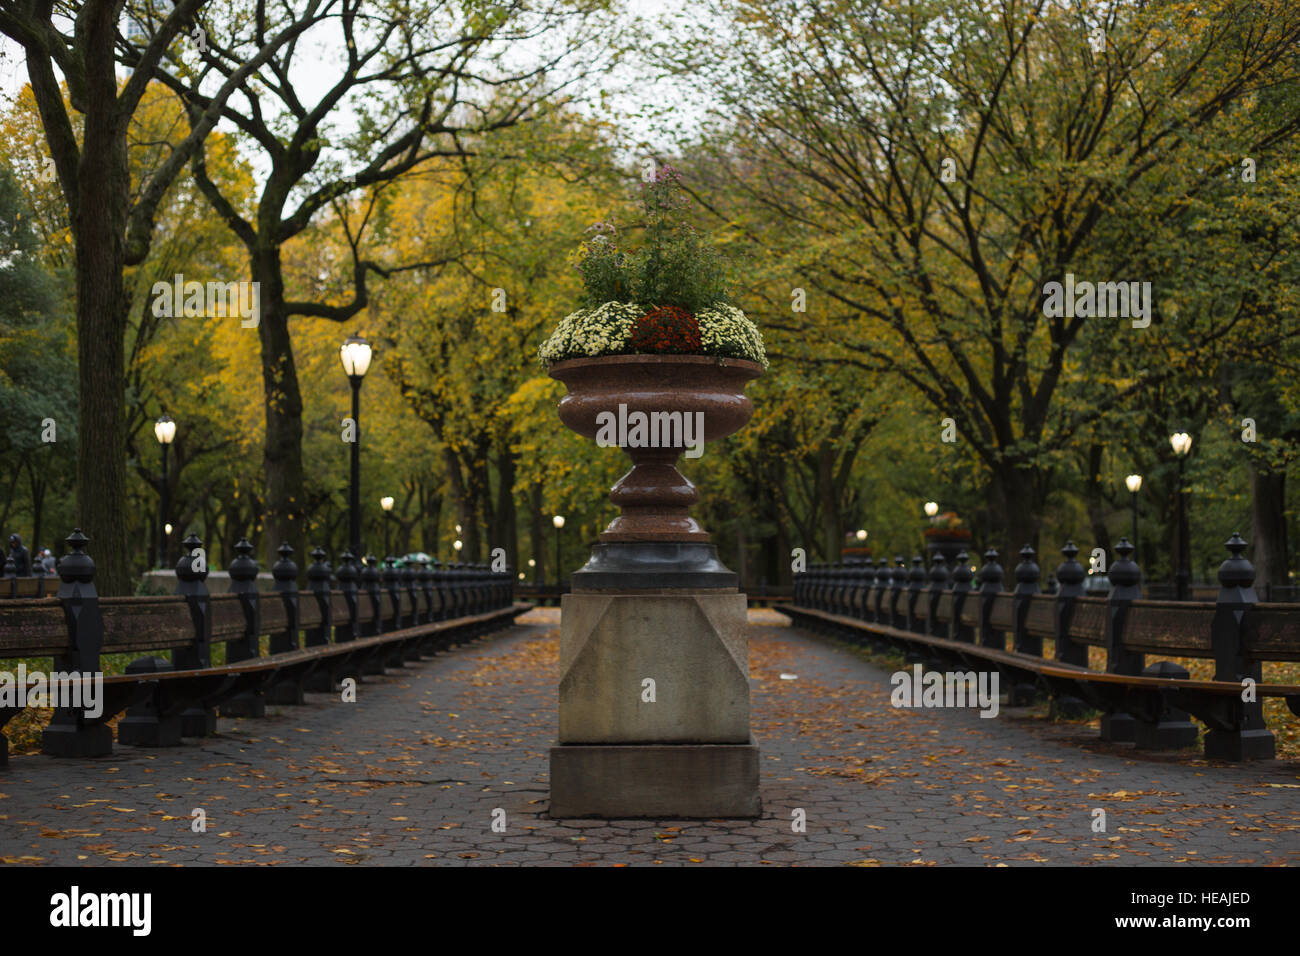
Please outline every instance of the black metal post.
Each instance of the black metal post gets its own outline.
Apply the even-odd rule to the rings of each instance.
[[[168,473],[168,453],[169,443],[160,443],[162,472],[159,537],[158,568],[166,568],[168,536],[166,528],[166,517],[168,512],[169,500]]]
[[[1128,676],[1141,676],[1145,667],[1145,653],[1130,650],[1124,643],[1123,636],[1132,602],[1142,598],[1141,569],[1130,557],[1134,548],[1123,536],[1114,548],[1119,557],[1110,563],[1108,573],[1112,589],[1107,597],[1107,611],[1104,643],[1107,657],[1106,672]],[[1136,734],[1136,718],[1126,710],[1127,702],[1121,698],[1115,698],[1108,706],[1100,721],[1100,739],[1115,742],[1133,742]]]
[[[556,527],[556,576],[557,592],[562,589],[561,549],[561,537],[562,527]],[[557,605],[559,600],[557,596]]]
[[[1179,457],[1178,480],[1178,568],[1176,576],[1176,592],[1177,600],[1184,601],[1190,599],[1190,558],[1188,522],[1187,493],[1184,483],[1184,471],[1185,455]]]
[[[61,558],[58,570],[61,581],[57,596],[62,605],[68,633],[68,644],[65,653],[54,656],[54,668],[60,671],[91,675],[101,671],[100,651],[104,638],[103,620],[94,583],[94,562],[83,550],[90,540],[77,527],[65,541],[72,552]],[[106,722],[87,719],[85,710],[76,708],[56,708],[49,724],[42,734],[42,753],[56,756],[79,757],[105,756],[112,753],[112,731]],[[0,764],[8,746],[0,737]]]
[[[1249,619],[1256,614],[1257,597],[1254,587],[1255,569],[1243,555],[1247,543],[1236,533],[1225,543],[1232,556],[1221,565],[1217,575],[1221,586],[1212,623],[1211,639],[1215,663],[1215,680],[1241,684],[1247,678],[1259,683],[1263,681],[1261,661],[1248,651],[1249,642],[1257,630]],[[1221,710],[1225,718],[1217,727],[1210,727],[1204,738],[1204,751],[1207,758],[1221,760],[1274,759],[1276,744],[1274,734],[1268,730],[1262,710],[1262,701],[1257,699],[1249,702],[1235,700]]]
[[[1131,492],[1132,518],[1132,542],[1135,553],[1140,555],[1138,548],[1138,491]]]
[[[348,376],[351,387],[353,431],[353,440],[351,444],[350,475],[351,484],[350,493],[350,548],[353,554],[361,554],[360,527],[361,520],[360,505],[360,457],[359,394],[362,380],[360,376]]]

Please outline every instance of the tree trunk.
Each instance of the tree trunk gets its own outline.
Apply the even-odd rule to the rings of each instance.
[[[1103,446],[1095,442],[1089,447],[1088,462],[1088,471],[1085,484],[1085,497],[1093,540],[1092,547],[1080,546],[1081,551],[1090,555],[1093,548],[1102,548],[1106,556],[1106,567],[1116,557],[1113,553],[1106,521],[1106,508],[1101,489],[1100,476],[1102,462]],[[1130,524],[1126,521],[1123,536],[1128,536]]]
[[[1037,483],[1031,471],[1008,464],[994,470],[991,488],[994,498],[990,503],[994,522],[991,532],[991,543],[999,552],[999,562],[1007,573],[1004,582],[1013,582],[1012,571],[1020,561],[1019,552],[1027,543],[1038,552],[1041,527],[1041,505]]]
[[[834,563],[840,561],[843,542],[843,531],[838,508],[838,501],[834,481],[835,447],[826,442],[819,450],[817,461],[817,485],[822,527],[824,553],[828,562]]]
[[[421,503],[421,548],[434,557],[438,556],[440,523],[443,497],[435,487],[427,487],[421,482],[419,496]]]
[[[3,548],[7,548],[8,518],[12,505],[16,488],[27,461],[27,454],[26,451],[14,466],[10,478],[3,508],[0,512],[0,531],[4,532]],[[0,553],[0,565],[3,565],[3,553]]]
[[[266,508],[263,521],[264,533],[262,548],[268,568],[278,560],[277,548],[286,541],[294,549],[293,558],[299,567],[301,582],[308,562],[305,550],[303,514],[304,494],[302,451],[302,403],[286,315],[283,306],[283,284],[278,246],[258,248],[251,259],[253,281],[260,282],[260,323],[258,329],[261,349],[266,427],[264,462],[266,477]],[[355,437],[358,442],[364,440],[359,424]]]
[[[1279,586],[1289,584],[1288,571],[1288,548],[1285,512],[1285,472],[1262,471],[1252,462],[1251,474],[1252,559],[1256,570],[1255,586],[1263,600],[1265,585]]]
[[[471,556],[468,560],[472,562],[483,561],[486,551],[493,547],[497,546],[497,542],[487,540],[495,528],[495,508],[492,495],[490,467],[488,460],[487,448],[480,445],[474,461],[468,465],[471,486],[476,515],[481,516],[481,521],[475,521],[472,525],[466,526],[467,531],[473,531],[465,538],[466,550]]]
[[[28,464],[29,483],[32,499],[33,519],[32,540],[31,544],[33,552],[42,546],[42,520],[43,504],[48,481],[40,476],[35,464],[29,459]]]
[[[544,573],[544,559],[546,554],[542,508],[542,498],[543,488],[541,483],[534,483],[531,489],[531,556],[535,562],[534,575],[534,584],[542,584],[546,579]]]
[[[444,447],[444,458],[456,511],[457,521],[462,529],[458,537],[462,542],[462,551],[452,553],[452,561],[471,561],[469,547],[469,535],[472,535],[477,543],[477,512],[472,499],[472,493],[467,487],[460,460],[451,448]]]
[[[737,551],[736,564],[736,570],[741,590],[746,590],[749,585],[747,569],[747,548],[746,523],[743,519],[736,522],[736,547]]]
[[[792,549],[785,524],[778,515],[776,525],[774,566],[776,573],[771,580],[778,585],[791,585],[793,581],[792,561],[791,554]]]
[[[243,526],[237,499],[228,498],[222,502],[222,510],[223,516],[221,542],[221,555],[226,567],[236,555],[234,548],[240,539],[247,533],[251,533],[252,529]]]
[[[517,575],[519,562],[517,519],[513,487],[515,482],[516,458],[507,443],[498,453],[497,460],[498,482],[495,516],[496,529],[493,533],[492,547],[504,547],[508,564]]]
[[[88,550],[95,562],[95,585],[100,595],[128,595],[131,589],[126,512],[124,340],[128,307],[123,278],[125,259],[124,239],[130,190],[125,136],[121,135],[116,97],[118,89],[111,49],[114,31],[99,23],[88,28],[89,43],[100,49],[85,53],[87,106],[83,119],[83,146],[78,169],[79,200],[72,215],[76,268],[76,302],[79,404],[76,523],[91,540]]]

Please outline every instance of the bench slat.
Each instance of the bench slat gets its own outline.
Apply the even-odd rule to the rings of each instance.
[[[24,598],[0,601],[0,657],[33,657],[52,656],[65,652],[68,644],[68,633],[62,605],[55,597],[40,598]]]
[[[219,594],[211,597],[212,625],[212,641],[221,641],[237,639],[243,636],[246,623],[239,594]]]
[[[1028,633],[1037,637],[1050,638],[1055,638],[1055,617],[1056,597],[1049,595],[1038,594],[1031,596],[1029,608],[1026,617],[1025,628]]]
[[[990,621],[993,627],[999,630],[1010,631],[1014,625],[1014,607],[1015,598],[1013,594],[1007,593],[999,593],[994,599],[990,614]]]
[[[262,635],[269,634],[283,630],[287,624],[287,615],[281,595],[277,593],[267,593],[260,596],[260,619]]]
[[[1074,643],[1101,647],[1105,647],[1105,635],[1107,608],[1107,601],[1103,598],[1075,598],[1073,613],[1068,633]]]
[[[193,627],[188,606],[184,598],[179,596],[160,597],[120,597],[100,598],[99,602],[104,624],[104,642],[100,651],[104,654],[163,650],[191,644],[194,636]]]
[[[1213,651],[1210,629],[1214,606],[1189,602],[1135,601],[1129,610],[1123,633],[1123,641],[1126,649],[1137,652],[1204,658],[1213,658]]]
[[[1245,643],[1247,657],[1259,661],[1300,661],[1300,605],[1292,604],[1258,605],[1247,613]]]

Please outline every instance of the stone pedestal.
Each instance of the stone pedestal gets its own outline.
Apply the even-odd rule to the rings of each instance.
[[[578,434],[607,445],[610,425],[619,422],[617,441],[634,464],[608,494],[620,513],[600,535],[587,564],[572,575],[573,593],[563,598],[559,744],[551,753],[552,815],[559,817],[753,817],[759,814],[757,747],[750,738],[745,597],[736,591],[737,576],[720,563],[709,535],[689,513],[700,493],[675,466],[684,451],[733,434],[749,420],[753,407],[743,388],[764,371],[758,362],[714,355],[632,354],[577,358],[551,363],[548,373],[568,389],[557,408],[560,419]]]
[[[551,816],[559,818],[752,818],[760,815],[757,744],[710,745],[561,745],[551,749]]]
[[[559,710],[559,745],[551,749],[551,815],[557,817],[676,817],[680,818],[753,817],[759,814],[758,749],[749,732],[749,687],[745,597],[734,588],[579,590],[563,597]]]

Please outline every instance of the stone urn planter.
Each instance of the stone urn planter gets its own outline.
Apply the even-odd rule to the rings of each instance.
[[[704,444],[733,434],[749,421],[753,408],[743,389],[764,370],[757,362],[713,356],[653,354],[576,358],[552,363],[548,372],[568,389],[557,410],[565,425],[587,438],[624,448],[633,465],[608,494],[621,512],[598,537],[587,565],[572,574],[573,590],[562,598],[558,745],[550,749],[550,812],[553,817],[642,818],[752,818],[759,815],[759,750],[749,727],[749,676],[745,594],[738,593],[736,575],[721,564],[708,534],[689,513],[700,494],[675,465],[683,454],[698,455]]]
[[[559,402],[558,414],[565,425],[585,437],[620,445],[634,466],[610,489],[609,498],[621,512],[600,535],[588,565],[575,574],[575,586],[600,587],[628,581],[627,575],[649,575],[640,586],[736,586],[736,577],[718,562],[709,535],[688,512],[700,497],[696,487],[677,469],[677,460],[688,451],[697,455],[704,443],[725,438],[742,428],[752,416],[752,404],[743,389],[763,373],[762,365],[746,360],[710,355],[610,355],[566,360],[552,364],[548,373],[565,385],[569,393]]]
[[[610,491],[609,498],[622,512],[600,536],[600,541],[644,541],[709,542],[709,536],[688,513],[700,495],[676,467],[676,460],[687,450],[684,440],[715,441],[735,433],[749,421],[754,408],[744,392],[745,385],[762,374],[762,366],[746,360],[692,355],[621,355],[566,360],[552,365],[548,374],[565,384],[569,392],[558,404],[559,417],[567,427],[589,439],[597,439],[602,413],[610,413],[616,421],[636,422],[635,415],[645,416],[645,436],[622,446],[634,465]],[[695,423],[702,423],[702,435],[695,434]],[[676,445],[661,440],[677,439]]]

